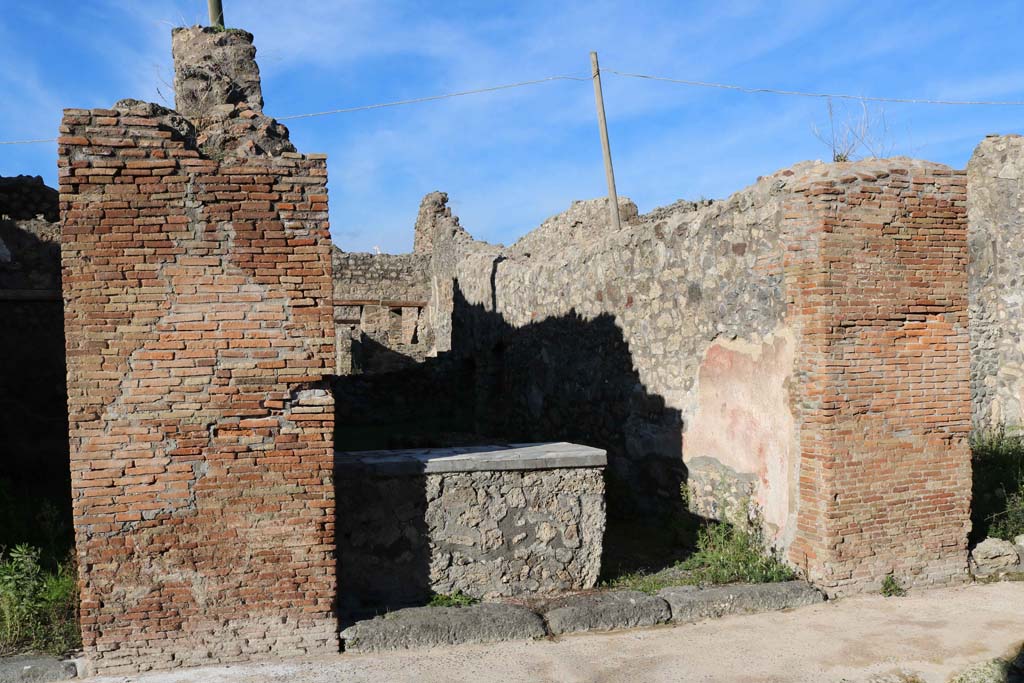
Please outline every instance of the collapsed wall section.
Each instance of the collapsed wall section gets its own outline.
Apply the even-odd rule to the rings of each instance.
[[[942,166],[900,159],[844,164],[803,164],[759,180],[754,186],[710,207],[681,203],[639,217],[627,202],[619,207],[626,224],[617,232],[608,225],[604,200],[578,203],[508,249],[474,242],[442,206],[437,207],[431,271],[437,345],[473,359],[477,431],[524,440],[565,439],[609,450],[609,511],[614,515],[628,508],[646,514],[683,505],[704,517],[744,521],[753,502],[772,541],[810,578],[834,594],[876,587],[890,572],[912,585],[957,581],[965,575],[970,488],[965,197],[965,176]]]
[[[73,502],[82,594],[81,619],[85,652],[99,671],[109,673],[244,659],[257,653],[291,654],[336,651],[334,532],[332,461],[333,400],[319,385],[334,365],[331,268],[324,156],[295,154],[217,161],[202,157],[156,107],[127,102],[125,109],[65,110],[59,145],[63,275]]]

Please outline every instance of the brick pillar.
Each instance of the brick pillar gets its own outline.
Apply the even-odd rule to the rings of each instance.
[[[130,115],[123,110],[65,110],[59,148],[63,276],[73,499],[82,595],[84,650],[99,672],[112,673],[246,659],[258,653],[293,654],[336,651],[332,460],[333,400],[319,385],[333,364],[332,286],[324,156],[298,154],[219,161],[203,158],[158,115]]]
[[[967,317],[966,180],[964,174],[938,165],[902,160],[831,166],[808,177],[794,179],[785,217],[789,240],[785,278],[790,318],[800,335],[793,400],[801,422],[798,527],[788,558],[833,595],[876,588],[890,572],[905,584],[925,585],[955,582],[965,579],[971,481],[970,457],[967,441],[971,417]]]

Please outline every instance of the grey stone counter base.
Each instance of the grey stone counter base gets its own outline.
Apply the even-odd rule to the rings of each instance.
[[[432,647],[458,644],[531,639],[574,632],[601,631],[652,626],[668,622],[685,623],[732,614],[746,614],[794,608],[824,602],[824,596],[809,584],[799,581],[781,583],[725,586],[703,589],[690,586],[670,587],[653,596],[633,591],[611,591],[559,598],[542,607],[539,615],[521,606],[498,603],[488,603],[467,607],[422,607],[399,610],[380,617],[358,622],[341,633],[346,651],[363,652]]]
[[[607,466],[606,450],[565,442],[495,445],[424,449],[335,452],[335,468],[363,468],[372,470],[377,474],[399,475],[404,474],[428,474],[466,472],[559,469]]]

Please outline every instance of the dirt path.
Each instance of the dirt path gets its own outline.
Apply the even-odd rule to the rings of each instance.
[[[939,683],[973,663],[1005,655],[1024,643],[1024,583],[1004,583],[920,592],[904,598],[859,597],[783,613],[731,617],[697,624],[604,634],[577,635],[559,640],[459,646],[447,649],[366,655],[343,655],[300,662],[214,667],[143,676],[92,679],[98,683],[135,680],[151,683],[327,683],[358,681],[381,683],[450,683],[456,681],[516,683],[555,682],[559,683],[719,681],[733,683],[772,681],[825,683],[882,681],[895,683],[894,673],[915,674],[923,681]]]

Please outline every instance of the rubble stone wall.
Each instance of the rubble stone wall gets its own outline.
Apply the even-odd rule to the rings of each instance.
[[[376,373],[399,369],[424,360],[433,348],[433,338],[426,310],[429,299],[429,258],[418,254],[395,255],[345,252],[335,248],[333,252],[334,312],[337,329],[337,374]]]
[[[436,200],[431,284],[437,346],[475,358],[477,396],[492,432],[523,440],[569,440],[609,450],[610,506],[627,497],[642,507],[657,497],[669,503],[685,483],[689,508],[709,518],[742,518],[754,502],[771,537],[808,576],[834,593],[874,588],[891,572],[912,585],[960,581],[965,575],[970,487],[965,185],[964,174],[935,164],[899,159],[845,164],[803,164],[767,177],[726,201],[704,206],[681,203],[639,217],[627,201],[620,206],[623,230],[610,229],[603,200],[579,203],[507,249],[475,242]]]
[[[129,102],[121,109],[65,110],[59,145],[63,278],[73,500],[82,594],[81,619],[85,652],[98,672],[111,673],[240,660],[269,651],[281,655],[337,651],[332,460],[333,399],[320,385],[335,363],[325,158],[294,153],[219,161],[203,157],[154,108]]]
[[[1024,276],[1024,138],[1017,136],[987,137],[977,148],[968,165],[968,200],[969,212],[972,372],[973,416],[975,427],[994,428],[1001,425],[1012,429],[1024,426]]]

